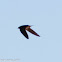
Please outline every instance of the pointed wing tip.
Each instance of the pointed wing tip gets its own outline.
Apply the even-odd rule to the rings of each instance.
[[[27,39],[29,39],[28,36]]]
[[[29,39],[28,37],[27,39]]]
[[[39,37],[41,36],[37,34],[38,38]]]
[[[39,35],[39,37],[40,37],[40,36]]]
[[[38,38],[39,37],[41,36],[37,34]]]

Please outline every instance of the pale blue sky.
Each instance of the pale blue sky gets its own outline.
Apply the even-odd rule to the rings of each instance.
[[[3,59],[21,59],[14,62],[62,62],[62,0],[0,0],[0,62],[2,58]],[[37,32],[41,37],[36,37],[38,36],[32,35],[32,34],[28,32],[29,38],[30,39],[26,39],[20,32],[18,28],[19,26],[24,25],[28,25],[26,24],[33,25],[31,28]],[[13,62],[12,60],[11,62]]]

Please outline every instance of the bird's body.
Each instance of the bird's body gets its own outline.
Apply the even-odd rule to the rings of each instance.
[[[25,25],[18,27],[23,35],[28,39],[29,39],[28,35],[26,31],[26,30],[35,35],[40,37],[37,33],[30,28],[32,26],[28,25]]]

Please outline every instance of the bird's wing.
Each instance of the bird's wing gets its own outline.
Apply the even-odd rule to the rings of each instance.
[[[37,33],[30,28],[29,28],[26,30],[33,34],[40,37]]]
[[[29,39],[27,32],[23,29],[22,31],[20,28],[21,33],[28,39]]]

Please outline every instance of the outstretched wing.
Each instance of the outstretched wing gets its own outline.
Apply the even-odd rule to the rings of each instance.
[[[40,37],[37,33],[30,28],[29,28],[26,30],[33,34]]]
[[[25,29],[20,29],[21,33],[28,39],[29,39],[27,32],[26,33]]]

